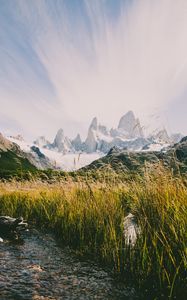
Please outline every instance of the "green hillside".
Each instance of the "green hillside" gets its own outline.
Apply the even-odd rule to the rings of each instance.
[[[181,140],[181,141],[170,148],[166,151],[161,151],[157,152],[152,151],[142,152],[131,152],[126,150],[122,150],[115,148],[111,149],[107,155],[93,162],[89,166],[83,167],[80,171],[82,172],[87,171],[94,172],[99,170],[102,171],[110,170],[117,173],[125,173],[123,174],[135,173],[133,174],[143,173],[145,166],[151,166],[156,165],[160,163],[168,169],[175,171],[179,171],[182,173],[187,173],[187,136]]]
[[[7,151],[0,152],[0,178],[7,178],[11,176],[20,175],[24,175],[24,174],[29,172],[33,172],[37,170],[36,167],[31,164],[28,159],[15,153],[14,151],[9,150]]]

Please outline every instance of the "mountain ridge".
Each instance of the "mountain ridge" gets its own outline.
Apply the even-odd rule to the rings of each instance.
[[[141,151],[137,152],[121,149],[114,147],[107,153],[107,155],[97,160],[93,161],[90,165],[84,167],[79,171],[88,171],[112,170],[116,172],[116,173],[125,172],[125,173],[134,172],[137,174],[143,172],[146,166],[151,165],[149,166],[158,165],[160,162],[164,168],[167,168],[175,172],[183,173],[187,173],[187,136],[181,139],[181,141],[168,148],[167,150],[155,151]]]
[[[109,129],[106,126],[99,123],[96,117],[91,121],[85,141],[82,141],[80,134],[78,133],[76,137],[73,139],[68,138],[64,133],[62,128],[58,130],[53,142],[51,143],[46,140],[43,136],[39,137],[34,143],[48,149],[52,150],[56,150],[64,154],[70,153],[81,152],[89,153],[100,152],[106,154],[112,147],[116,146],[122,149],[126,148],[133,151],[145,150],[149,150],[151,146],[157,145],[158,150],[170,145],[171,144],[179,141],[183,136],[179,134],[174,134],[170,137],[167,132],[165,128],[162,129],[148,136],[146,136],[142,125],[141,124],[139,119],[134,115],[133,111],[129,111],[121,117],[118,124],[117,128],[113,128]]]
[[[37,168],[44,169],[50,168],[68,171],[76,170],[107,154],[112,149],[116,148],[120,150],[136,151],[159,151],[167,148],[173,145],[182,138],[182,134],[176,134],[169,136],[165,128],[146,136],[143,127],[140,123],[139,119],[134,115],[133,111],[129,111],[119,119],[117,128],[108,129],[106,126],[99,123],[96,117],[93,118],[88,129],[88,133],[86,139],[82,140],[79,133],[73,140],[66,136],[62,128],[59,129],[52,142],[48,141],[43,135],[39,137],[32,143],[27,142],[19,135],[15,137],[10,136],[9,139],[20,146],[23,151],[26,152],[32,164],[36,164]]]
[[[54,168],[51,163],[49,159],[43,154],[41,152],[39,148],[35,146],[31,147],[30,152],[27,152],[22,149],[21,148],[17,143],[10,140],[5,137],[0,133],[0,173],[5,173],[21,171],[35,171],[39,169],[43,169]]]

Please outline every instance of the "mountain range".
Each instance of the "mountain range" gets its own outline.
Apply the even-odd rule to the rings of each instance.
[[[107,175],[109,171],[111,171],[124,176],[125,174],[130,175],[144,173],[145,167],[152,168],[152,166],[161,164],[162,166],[180,174],[187,173],[187,137],[183,137],[180,142],[169,147],[165,150],[157,151],[131,151],[114,147],[104,156],[95,160],[91,163],[79,169],[78,173],[83,174],[94,174],[98,171],[100,172],[96,174],[102,174],[102,171],[107,170]],[[15,143],[11,142],[0,134],[0,178],[9,178],[13,176],[24,176],[27,174],[38,174],[38,169],[55,169],[55,167],[45,155],[41,153],[38,147],[32,146],[30,152],[25,152]]]
[[[89,127],[86,139],[83,142],[79,133],[74,139],[71,139],[65,135],[63,129],[58,130],[53,142],[51,142],[44,137],[46,136],[41,136],[31,143],[25,141],[20,135],[16,136],[8,136],[9,143],[16,144],[19,149],[30,162],[38,169],[46,169],[50,168],[55,169],[60,169],[69,171],[78,169],[107,154],[112,149],[144,152],[149,151],[159,151],[167,148],[180,141],[183,136],[180,134],[174,134],[170,137],[165,128],[156,131],[148,136],[145,135],[144,129],[139,120],[132,111],[129,111],[120,118],[117,128],[113,128],[109,129],[105,126],[99,123],[96,117],[94,117]]]
[[[169,136],[165,128],[153,134],[146,136],[144,132],[143,127],[140,123],[139,119],[135,117],[134,113],[132,111],[128,111],[127,113],[120,118],[119,123],[117,128],[113,128],[109,129],[105,126],[99,123],[96,117],[94,117],[89,127],[87,137],[83,142],[79,133],[72,141],[64,133],[63,129],[59,129],[52,143],[46,140],[44,136],[41,136],[33,143],[39,147],[46,148],[51,150],[55,150],[64,154],[70,153],[81,152],[89,153],[100,152],[106,154],[113,146],[123,149],[125,148],[129,150],[147,150],[151,148],[156,147],[160,149],[166,146],[177,142],[182,138],[182,134],[177,134]]]

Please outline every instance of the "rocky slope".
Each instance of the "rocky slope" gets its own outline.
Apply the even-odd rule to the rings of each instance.
[[[26,171],[35,171],[36,167],[32,164],[23,151],[21,151],[20,147],[14,143],[11,142],[5,138],[4,138],[2,134],[0,132],[0,177],[3,177],[10,174],[10,173]]]
[[[110,169],[116,172],[141,172],[146,165],[147,167],[161,163],[164,167],[175,170],[180,170],[180,172],[187,173],[187,137],[184,137],[180,142],[170,147],[165,151],[143,151],[137,152],[125,150],[120,149],[115,147],[110,150],[107,155],[93,162],[88,166],[81,169],[85,171],[100,170],[105,170]]]
[[[35,146],[31,148],[29,153],[25,152],[15,143],[7,139],[0,133],[0,174],[7,174],[13,172],[31,171],[35,171],[38,169],[46,169],[51,168],[53,167],[50,162],[48,158],[47,158],[40,152],[39,148]]]

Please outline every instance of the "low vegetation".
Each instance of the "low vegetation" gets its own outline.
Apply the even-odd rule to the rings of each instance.
[[[9,151],[0,152],[0,178],[4,178],[9,179],[13,177],[26,177],[25,175],[29,173],[29,172],[34,174],[37,170],[29,161],[29,160],[16,154],[14,151],[11,151],[7,150]]]
[[[128,180],[105,177],[107,179],[99,182],[81,177],[64,177],[64,181],[47,182],[39,180],[25,181],[14,181],[0,183],[0,215],[21,216],[38,226],[53,230],[64,245],[68,245],[82,255],[90,256],[116,272],[126,283],[134,285],[143,295],[143,299],[162,299],[170,298],[185,299],[187,284],[187,182],[184,177],[175,177],[169,172],[159,167],[153,171],[150,167],[143,176]],[[123,229],[124,217],[130,212],[134,214],[141,231],[134,247],[125,244]]]

